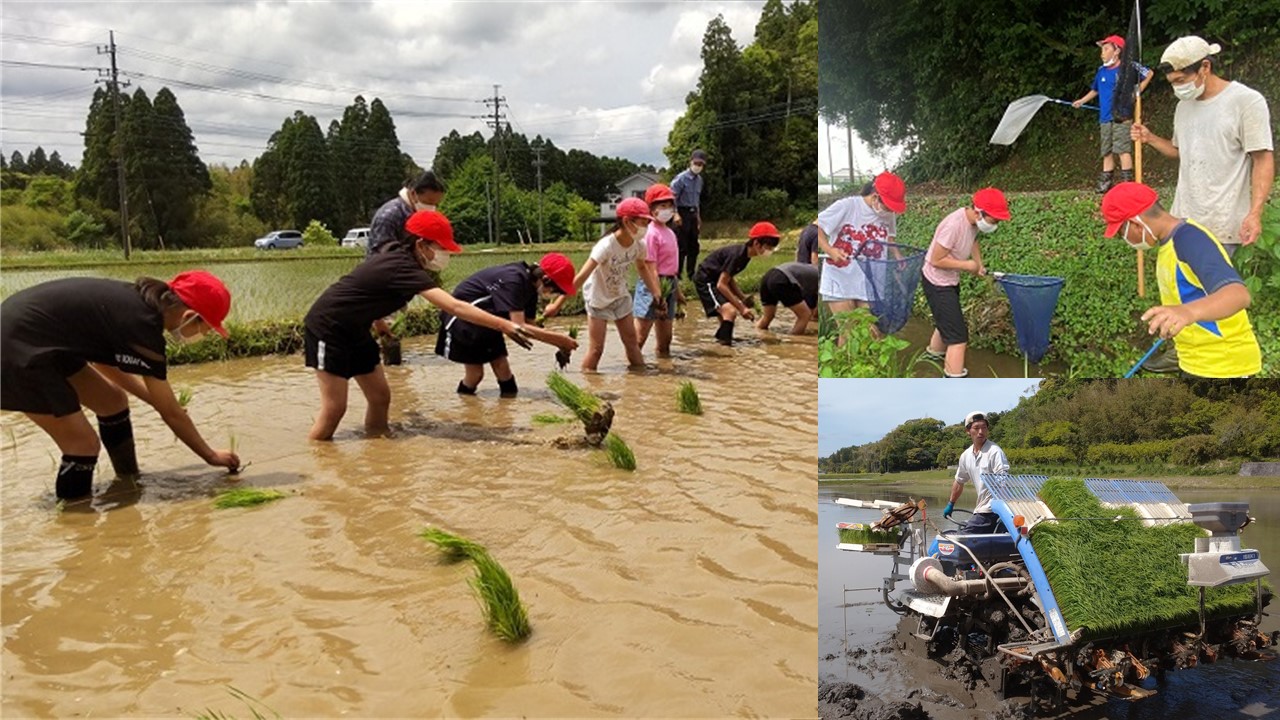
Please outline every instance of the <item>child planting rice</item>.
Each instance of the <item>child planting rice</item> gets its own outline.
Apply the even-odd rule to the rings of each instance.
[[[645,263],[649,271],[657,275],[662,293],[662,300],[668,312],[659,317],[658,306],[646,283],[642,282],[636,284],[633,302],[635,310],[638,346],[643,347],[652,328],[657,325],[657,357],[669,357],[673,332],[672,310],[685,301],[679,289],[679,250],[677,238],[670,225],[675,215],[675,197],[670,188],[662,184],[655,184],[646,189],[645,200],[654,219],[649,225],[644,239],[646,248]]]
[[[707,317],[720,319],[719,326],[715,334],[716,341],[725,345],[733,345],[734,320],[740,315],[748,320],[755,320],[754,313],[747,303],[747,298],[736,283],[735,276],[745,269],[752,257],[771,255],[776,249],[780,240],[780,234],[774,225],[768,222],[758,222],[750,229],[748,242],[719,248],[708,255],[698,266],[694,276],[694,284]]]
[[[215,450],[206,443],[166,380],[165,333],[179,343],[195,342],[211,330],[227,336],[222,324],[230,309],[230,294],[219,279],[203,270],[177,274],[169,283],[145,277],[132,284],[100,278],[70,278],[46,282],[13,294],[0,305],[0,408],[22,412],[54,440],[62,455],[54,487],[59,500],[89,496],[100,449],[105,447],[117,475],[125,477],[139,474],[127,393],[151,405],[177,437],[208,464],[236,471],[241,463],[234,451]],[[98,417],[99,434],[90,425],[81,407],[89,408]]]
[[[763,276],[760,283],[762,314],[756,325],[760,330],[767,330],[775,317],[778,305],[786,306],[796,317],[790,332],[794,335],[803,335],[818,303],[818,288],[820,273],[817,265],[800,262],[789,262],[770,269]]]

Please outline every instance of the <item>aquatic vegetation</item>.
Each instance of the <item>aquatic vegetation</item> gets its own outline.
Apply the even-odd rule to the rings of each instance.
[[[181,407],[186,408],[192,399],[194,393],[190,388],[182,387],[177,390],[176,397],[178,403]]]
[[[858,523],[851,526],[838,528],[839,542],[849,544],[898,544],[900,537],[900,528],[893,528],[889,530],[872,530],[869,524]]]
[[[255,720],[268,720],[272,718],[278,719],[282,717],[279,713],[269,707],[263,702],[232,686],[227,686],[228,693],[237,699],[245,703],[251,713],[251,717]],[[235,720],[235,716],[206,708],[203,714],[195,715],[196,720]],[[271,714],[266,716],[263,711]]]
[[[604,450],[611,463],[617,468],[632,471],[636,470],[636,463],[634,454],[627,444],[617,435],[609,432],[604,439]]]
[[[436,528],[427,528],[419,535],[436,546],[452,561],[470,559],[473,564],[474,574],[469,583],[482,610],[487,626],[501,639],[508,642],[517,642],[528,636],[531,631],[526,610],[508,573],[488,552],[483,546],[472,541]]]
[[[560,402],[571,410],[582,422],[587,423],[601,410],[601,400],[593,394],[583,389],[558,372],[553,372],[548,374],[547,383],[549,388]]]
[[[684,381],[679,385],[676,395],[678,408],[680,412],[697,415],[701,415],[703,410],[698,393],[692,381]]]
[[[215,507],[222,509],[253,506],[284,498],[285,494],[276,490],[265,490],[257,488],[234,488],[219,493],[215,498]]]
[[[532,423],[543,425],[570,423],[576,419],[552,413],[537,413],[532,416]]]
[[[1087,639],[1198,622],[1198,589],[1187,585],[1187,572],[1178,554],[1193,551],[1195,539],[1205,533],[1191,522],[1145,527],[1137,514],[1129,508],[1105,508],[1085,486],[1083,480],[1055,478],[1046,482],[1038,495],[1061,521],[1037,524],[1030,539],[1042,563],[1070,631],[1083,628]],[[1206,589],[1206,614],[1210,617],[1252,612],[1255,605],[1254,586],[1250,584]]]

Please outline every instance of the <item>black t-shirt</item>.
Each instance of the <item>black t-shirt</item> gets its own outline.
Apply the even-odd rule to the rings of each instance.
[[[737,275],[746,267],[750,259],[746,243],[741,243],[719,248],[709,254],[698,266],[695,273],[695,281],[699,283],[717,283],[721,274],[726,271],[732,276]]]
[[[811,223],[804,228],[799,237],[796,258],[796,262],[806,264],[811,264],[811,256],[818,251],[818,226]]]
[[[27,368],[66,365],[86,361],[112,366],[128,373],[166,379],[166,364],[163,317],[160,311],[146,304],[133,284],[110,279],[78,277],[49,281],[15,293],[0,305],[0,354],[5,365]]]
[[[379,252],[371,256],[324,291],[311,307],[304,320],[305,327],[320,339],[330,341],[355,339],[368,334],[371,323],[392,313],[406,305],[415,295],[440,285],[437,276],[423,269],[409,252],[402,248]]]
[[[820,272],[817,266],[802,262],[793,262],[779,265],[777,269],[781,272],[794,284],[800,288],[805,303],[811,307],[817,307],[818,288],[820,279]]]
[[[464,280],[452,291],[454,297],[496,315],[509,319],[511,311],[522,311],[529,322],[537,315],[538,297],[530,266],[522,261],[482,269]]]

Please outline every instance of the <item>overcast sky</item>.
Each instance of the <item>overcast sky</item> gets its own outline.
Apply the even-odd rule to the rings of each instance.
[[[906,420],[931,417],[949,424],[960,423],[970,411],[1001,412],[1015,407],[1022,396],[1033,395],[1040,381],[1036,379],[969,379],[962,381],[939,379],[819,379],[819,456],[824,457],[843,447],[859,445],[878,440]]]
[[[234,164],[260,155],[269,137],[296,109],[315,116],[324,131],[357,94],[381,98],[393,115],[402,149],[423,166],[430,166],[440,139],[450,131],[492,133],[481,118],[497,83],[510,108],[504,110],[515,131],[548,137],[558,146],[664,166],[663,146],[699,76],[701,40],[709,20],[722,13],[740,47],[750,42],[764,2],[421,2],[33,2],[4,0],[0,52],[4,61],[0,95],[4,155],[20,150],[26,156],[37,144],[78,166],[84,148],[80,135],[99,67],[108,67],[108,57],[97,52],[114,29],[120,67],[134,89],[142,87],[152,99],[164,85],[175,93],[206,163]]]

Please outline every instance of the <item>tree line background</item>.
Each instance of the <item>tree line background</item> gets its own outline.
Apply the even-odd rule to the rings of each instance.
[[[131,238],[135,249],[244,246],[270,229],[304,228],[316,220],[336,234],[367,224],[375,210],[424,167],[434,168],[448,187],[442,206],[463,241],[487,240],[492,195],[501,193],[501,243],[537,235],[539,216],[535,148],[542,148],[542,206],[546,240],[592,240],[587,226],[619,181],[638,171],[653,172],[668,180],[683,169],[693,148],[709,152],[703,215],[709,220],[805,222],[816,214],[817,78],[817,0],[767,0],[751,43],[739,48],[722,16],[712,20],[705,31],[702,49],[703,71],[664,147],[669,170],[555,145],[551,138],[525,136],[504,125],[487,138],[478,132],[464,135],[455,130],[440,140],[434,157],[421,162],[401,151],[392,113],[380,99],[359,96],[325,129],[316,118],[299,110],[284,120],[260,156],[235,166],[205,165],[175,94],[166,87],[151,96],[142,88],[121,95],[122,115],[117,128],[110,88],[96,88],[86,116],[84,153],[80,167],[73,168],[38,147],[26,156],[0,154],[0,225],[5,251],[116,247],[119,243],[118,149],[123,143]]]
[[[1160,469],[1167,466],[1193,468],[1223,460],[1266,460],[1280,456],[1280,381],[1147,380],[1142,382],[1119,380],[1092,381],[1044,379],[1036,392],[1009,411],[988,413],[990,436],[1007,454],[1014,473],[1026,472],[1029,467],[1121,465]],[[931,417],[906,421],[875,442],[846,447],[818,460],[820,473],[882,473],[952,467],[971,442],[961,423],[949,424]]]

